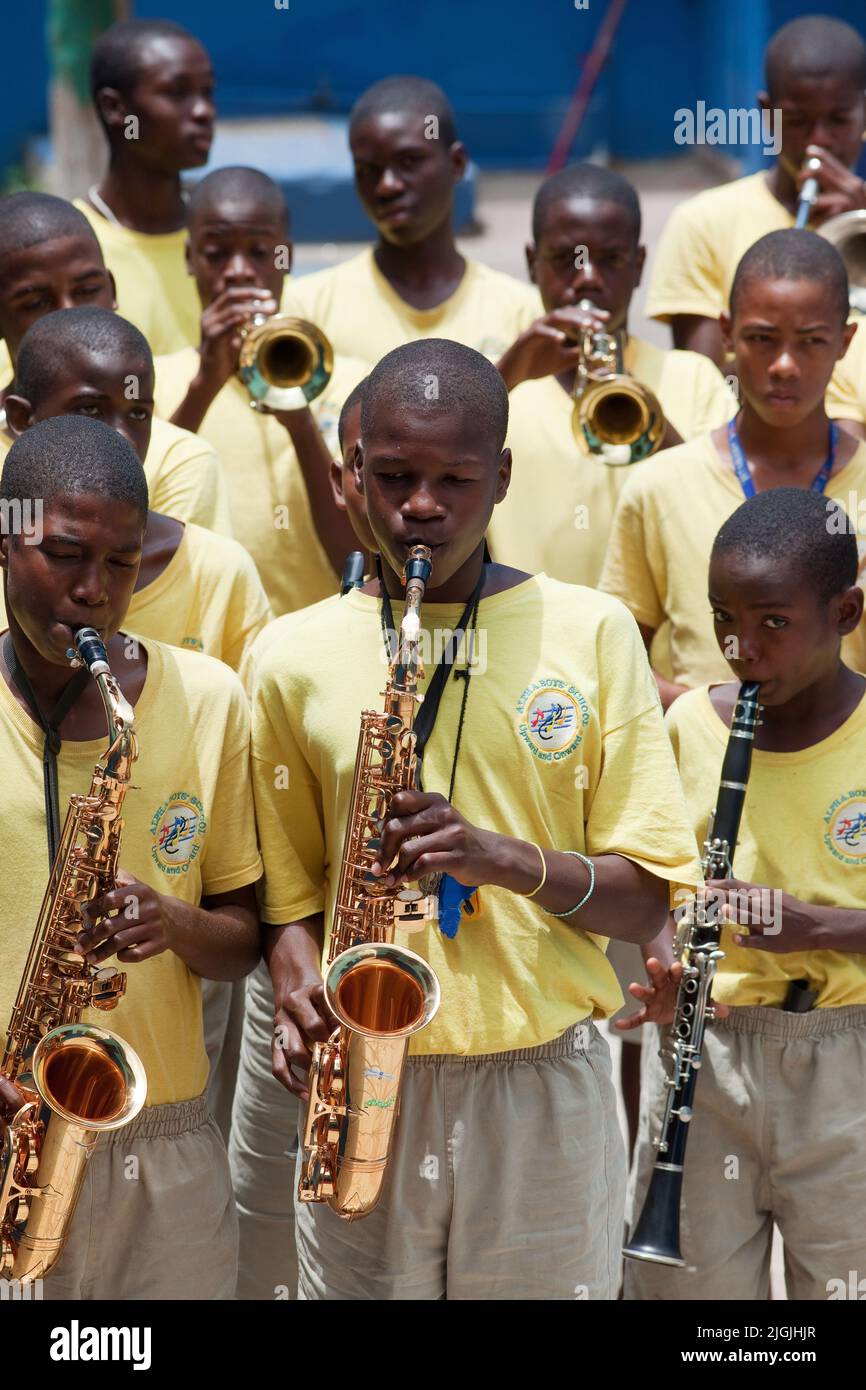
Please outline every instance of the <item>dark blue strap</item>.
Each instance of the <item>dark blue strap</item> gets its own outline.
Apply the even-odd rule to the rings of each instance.
[[[748,500],[755,496],[756,490],[750,469],[737,432],[736,417],[729,421],[727,428],[727,436],[735,471],[745,497]],[[829,436],[829,451],[826,459],[811,485],[812,491],[822,494],[833,469],[838,438],[838,428],[834,420],[830,423]]]

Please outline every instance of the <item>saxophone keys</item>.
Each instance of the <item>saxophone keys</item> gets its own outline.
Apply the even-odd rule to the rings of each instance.
[[[394,927],[409,934],[422,930],[432,922],[435,922],[437,915],[437,906],[436,899],[429,895],[424,895],[420,890],[406,889],[399,892],[394,901]]]

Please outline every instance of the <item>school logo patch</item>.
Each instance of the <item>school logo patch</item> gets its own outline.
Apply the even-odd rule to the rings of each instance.
[[[590,716],[589,707],[584,697],[575,687],[557,679],[546,679],[535,682],[523,692],[517,705],[518,733],[535,757],[544,762],[558,761],[570,755],[580,744]]]
[[[152,836],[151,855],[158,868],[167,875],[186,873],[199,854],[207,827],[207,822],[201,801],[193,794],[186,792],[175,792],[158,809],[151,820],[150,831]]]
[[[835,799],[824,816],[825,829],[824,840],[825,846],[839,860],[854,867],[863,867],[866,863],[866,788],[850,791]]]

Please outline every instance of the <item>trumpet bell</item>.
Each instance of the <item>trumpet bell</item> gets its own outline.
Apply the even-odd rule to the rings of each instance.
[[[321,394],[329,382],[333,369],[333,349],[327,337],[314,325],[300,318],[279,314],[268,317],[258,314],[242,332],[243,340],[239,357],[238,373],[249,394],[252,408],[268,407],[275,410],[293,410],[302,408]]]
[[[832,244],[839,253],[846,267],[849,280],[849,303],[852,310],[866,314],[866,209],[855,209],[830,219],[817,229],[817,233]]]
[[[589,383],[576,402],[572,418],[573,433],[578,443],[584,441],[590,452],[609,466],[629,465],[653,454],[659,448],[665,429],[665,418],[656,396],[628,374],[612,373]]]

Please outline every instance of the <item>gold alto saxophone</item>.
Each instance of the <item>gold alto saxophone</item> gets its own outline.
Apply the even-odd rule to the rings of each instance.
[[[305,1202],[325,1202],[341,1217],[350,1221],[367,1215],[379,1200],[399,1109],[400,1085],[410,1036],[428,1024],[438,1010],[440,994],[438,978],[423,958],[393,942],[395,930],[418,931],[435,918],[434,903],[417,889],[389,890],[369,872],[379,853],[380,837],[394,794],[416,784],[414,716],[422,697],[416,690],[424,672],[419,658],[420,606],[431,569],[431,551],[425,546],[412,547],[404,569],[405,603],[396,655],[389,668],[383,712],[363,711],[351,801],[324,984],[326,1002],[340,1025],[326,1042],[314,1046],[303,1140],[304,1152],[298,1199]]]
[[[62,1254],[90,1156],[100,1135],[129,1123],[143,1107],[146,1094],[145,1072],[136,1053],[113,1033],[79,1022],[85,1008],[113,1009],[126,989],[126,975],[111,968],[95,969],[75,949],[82,926],[81,906],[114,887],[123,822],[121,812],[137,750],[132,710],[110,670],[103,643],[93,628],[78,628],[69,654],[73,665],[86,664],[97,683],[106,710],[110,743],[102,763],[96,765],[88,795],[72,797],[8,1029],[0,1074],[18,1087],[25,1101],[8,1123],[0,1121],[0,1277],[29,1282],[47,1275]]]

